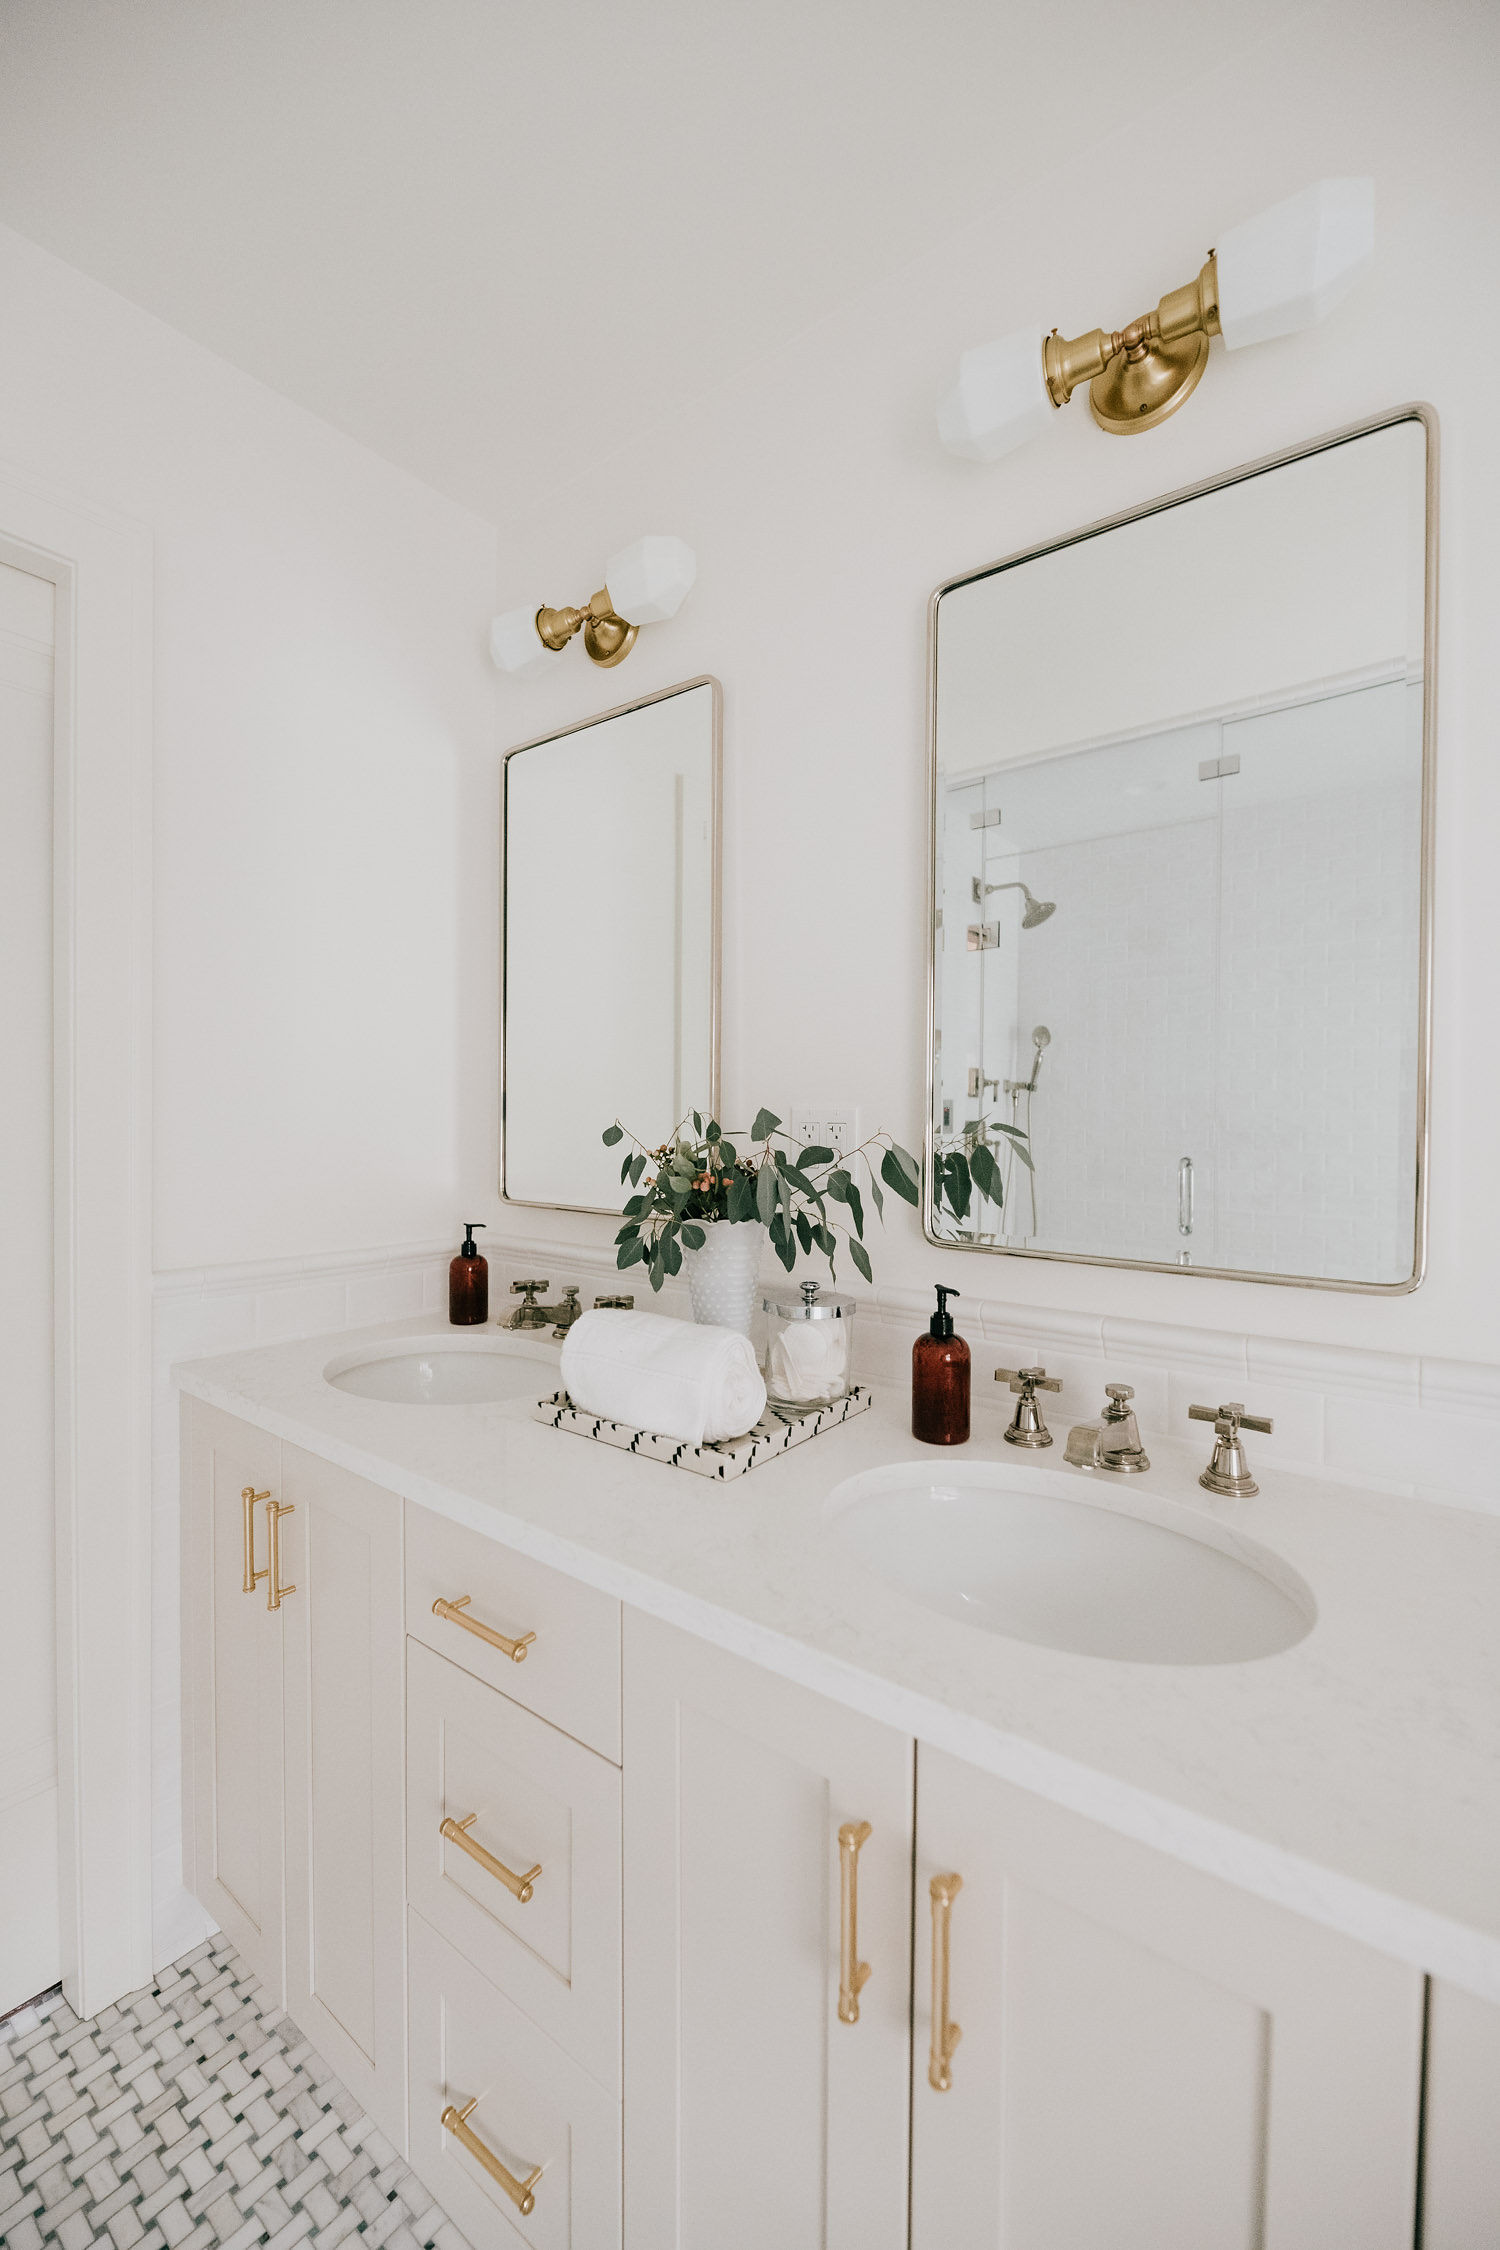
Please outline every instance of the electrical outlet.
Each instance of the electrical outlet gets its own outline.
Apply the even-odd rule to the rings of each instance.
[[[791,1117],[791,1133],[804,1144],[828,1147],[838,1156],[846,1155],[859,1145],[858,1108],[846,1105],[821,1104],[794,1108]]]

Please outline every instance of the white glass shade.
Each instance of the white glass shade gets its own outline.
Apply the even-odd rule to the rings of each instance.
[[[536,629],[534,608],[522,608],[503,613],[492,620],[489,632],[489,651],[497,668],[512,674],[524,674],[545,665],[551,653],[541,641]]]
[[[1353,286],[1373,257],[1374,183],[1369,177],[1322,180],[1220,237],[1217,253],[1220,321],[1226,347],[1233,349],[1300,331],[1322,320]]]
[[[1030,327],[964,353],[960,361],[957,382],[938,404],[938,429],[942,445],[952,453],[972,460],[993,461],[1036,436],[1047,426],[1054,410],[1046,387],[1043,368],[1043,331]]]
[[[645,535],[608,559],[604,578],[615,614],[636,625],[665,621],[675,615],[696,579],[696,560],[692,550],[682,539],[665,535]]]

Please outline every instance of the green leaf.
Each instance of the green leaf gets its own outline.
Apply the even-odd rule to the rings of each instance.
[[[1030,1171],[1034,1172],[1035,1168],[1028,1146],[1018,1140],[1013,1145],[1013,1152],[1026,1167]]]
[[[692,1113],[692,1121],[695,1134],[701,1137],[703,1132],[703,1121],[700,1113],[695,1109]]]
[[[837,1201],[847,1203],[849,1199],[849,1190],[852,1184],[851,1176],[846,1169],[838,1168],[830,1172],[823,1185],[827,1194]]]
[[[751,1137],[753,1141],[760,1142],[768,1139],[781,1122],[779,1117],[765,1108],[760,1108],[751,1127]]]
[[[779,1251],[781,1246],[787,1238],[787,1221],[784,1213],[778,1209],[770,1223],[769,1234],[772,1245]]]
[[[810,1255],[813,1245],[813,1233],[812,1228],[805,1214],[799,1211],[795,1216],[796,1233],[804,1255]]]
[[[647,1160],[644,1154],[638,1154],[631,1160],[630,1169],[630,1177],[632,1186],[638,1186],[645,1170]]]
[[[632,1240],[622,1243],[617,1254],[617,1267],[622,1270],[642,1261],[645,1255],[646,1245],[640,1236],[636,1235]]]
[[[911,1176],[905,1167],[911,1163],[911,1159],[893,1147],[884,1152],[880,1168],[881,1177],[892,1191],[914,1206],[919,1203],[919,1190],[916,1177]],[[905,1156],[905,1165],[901,1160]]]
[[[769,1225],[776,1209],[777,1189],[777,1175],[774,1167],[768,1165],[761,1168],[756,1177],[755,1188],[756,1207],[761,1223]]]
[[[898,1144],[892,1143],[890,1152],[909,1180],[914,1191],[913,1200],[917,1200],[915,1191],[919,1190],[921,1179],[921,1168],[917,1161],[911,1154]]]
[[[630,1173],[633,1159],[628,1153],[621,1166],[620,1175],[620,1183],[624,1184]]]
[[[873,1282],[873,1277],[871,1263],[867,1252],[859,1242],[851,1241],[848,1246],[851,1257],[856,1267],[867,1283]]]
[[[639,1232],[638,1224],[634,1221],[629,1221],[618,1231],[615,1240],[617,1244],[623,1242],[636,1236]]]
[[[778,1160],[784,1180],[796,1189],[812,1198],[821,1202],[820,1190],[799,1167],[780,1161],[780,1156],[778,1151]]]
[[[757,1215],[757,1199],[755,1183],[743,1174],[737,1174],[729,1183],[727,1199],[727,1216],[732,1223],[744,1223],[753,1221]]]
[[[800,1150],[799,1163],[804,1170],[810,1166],[834,1163],[836,1153],[833,1149],[818,1145],[809,1145]]]
[[[704,1228],[690,1222],[683,1225],[681,1231],[681,1240],[688,1247],[695,1250],[704,1247],[706,1236]]]
[[[1003,1205],[1003,1182],[999,1167],[991,1150],[982,1143],[976,1145],[970,1155],[969,1164],[973,1183],[980,1193],[997,1205]]]
[[[954,1218],[961,1220],[967,1215],[971,1201],[971,1178],[969,1165],[961,1151],[952,1151],[942,1161],[946,1177],[946,1193]]]
[[[829,1228],[820,1225],[814,1232],[818,1246],[828,1258],[832,1267],[836,1251],[836,1239]]]
[[[623,1128],[616,1122],[604,1131],[602,1136],[603,1146],[613,1146],[619,1143],[624,1137]]]
[[[705,1139],[708,1145],[712,1145],[719,1142],[722,1138],[720,1125],[714,1120],[709,1120],[705,1132]]]
[[[622,1216],[628,1218],[637,1218],[649,1208],[650,1197],[646,1195],[633,1195],[622,1208]]]
[[[733,1144],[727,1140],[721,1140],[719,1147],[720,1158],[727,1169],[733,1167],[738,1161],[737,1152]]]
[[[669,1233],[662,1238],[660,1245],[661,1255],[667,1272],[675,1277],[681,1270],[683,1261],[682,1253],[675,1236]]]
[[[777,1254],[788,1273],[793,1270],[797,1253],[795,1244],[785,1233],[783,1240],[776,1246]]]
[[[850,1181],[846,1200],[855,1223],[856,1233],[862,1238],[864,1230],[864,1218],[862,1201],[859,1189]]]
[[[877,1213],[883,1220],[884,1204],[884,1198],[874,1169],[866,1158],[866,1165],[869,1176],[870,1191],[874,1201]]]

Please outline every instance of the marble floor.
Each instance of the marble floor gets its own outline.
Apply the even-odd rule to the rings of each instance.
[[[322,2250],[348,2240],[406,2250],[468,2250],[464,2239],[285,2013],[267,2007],[259,1986],[224,1939],[217,1936],[158,1974],[152,1984],[81,2024],[58,1994],[0,2023],[0,2243],[8,2250],[81,2250],[96,2242],[121,2250],[287,2250],[303,2242]]]

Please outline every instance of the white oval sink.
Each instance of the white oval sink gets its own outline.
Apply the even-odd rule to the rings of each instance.
[[[328,1363],[323,1372],[326,1382],[356,1396],[391,1403],[452,1406],[488,1403],[529,1396],[537,1399],[556,1389],[559,1379],[554,1365],[517,1355],[498,1341],[479,1334],[402,1339],[349,1354]]]
[[[1226,1664],[1273,1655],[1301,1641],[1316,1620],[1316,1602],[1304,1581],[1271,1551],[1182,1506],[1132,1492],[1129,1512],[1094,1486],[1053,1471],[969,1461],[929,1470],[923,1463],[894,1464],[858,1475],[834,1489],[824,1511],[839,1536],[876,1575],[933,1610],[1000,1635],[1062,1651],[1123,1661],[1179,1665]]]

